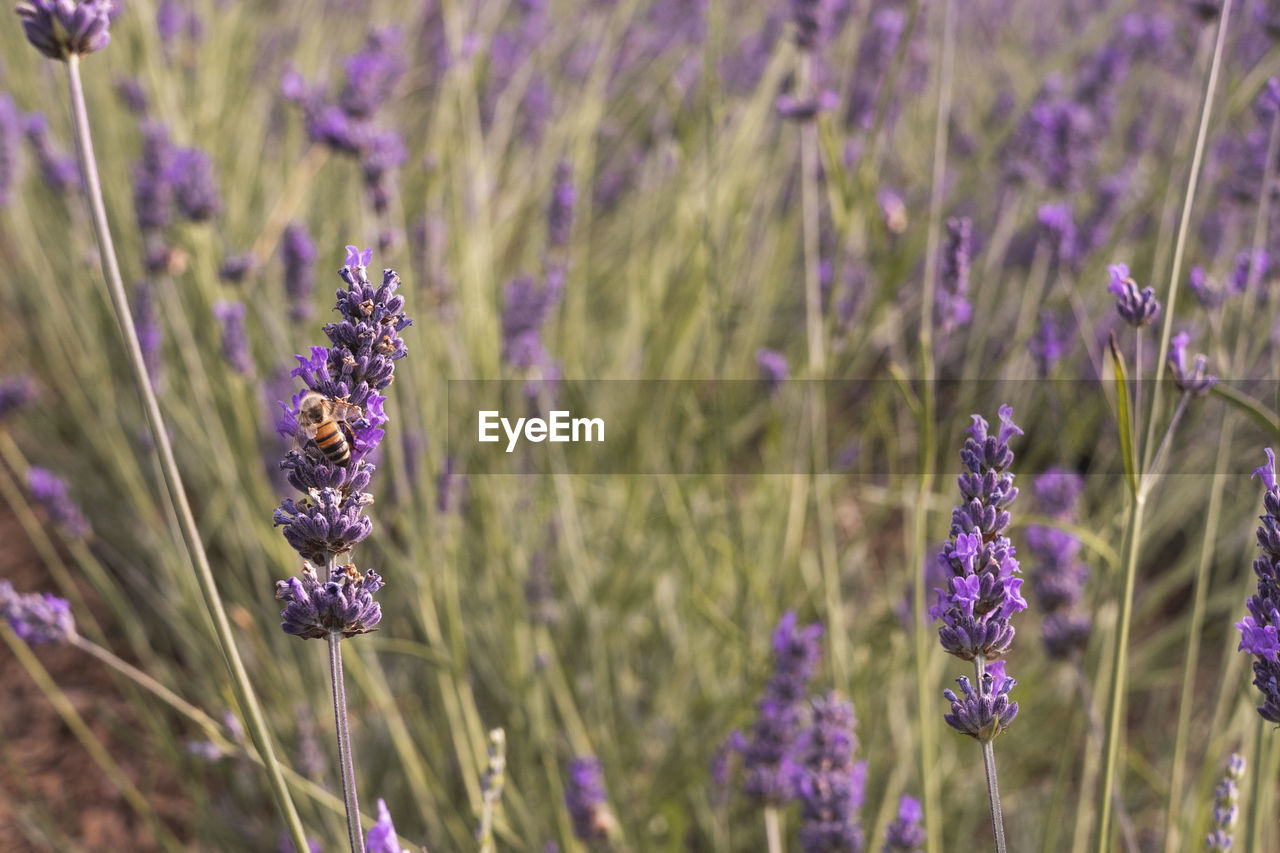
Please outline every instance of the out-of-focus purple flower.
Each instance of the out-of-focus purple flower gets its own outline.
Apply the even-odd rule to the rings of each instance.
[[[113,5],[112,0],[20,0],[15,9],[22,21],[22,27],[29,42],[49,58],[66,61],[70,56],[82,56],[106,47],[110,40],[108,29]]]
[[[391,130],[379,130],[368,135],[361,150],[361,163],[366,193],[375,212],[383,213],[387,210],[391,197],[391,188],[389,184],[389,174],[405,162],[407,156],[407,152],[398,133]]]
[[[792,751],[800,726],[801,704],[820,657],[821,626],[816,624],[797,629],[795,612],[787,611],[780,620],[772,639],[774,672],[757,704],[758,715],[749,739],[742,739],[740,745],[743,754],[744,778],[743,791],[764,804],[778,805],[793,797],[795,780]]]
[[[348,638],[375,630],[381,618],[381,608],[372,596],[384,585],[376,571],[368,570],[362,576],[353,565],[335,566],[330,570],[327,583],[317,579],[315,567],[305,563],[299,578],[293,577],[276,583],[276,599],[286,603],[281,615],[283,632],[305,639],[324,639],[334,632]]]
[[[143,85],[138,78],[130,76],[119,76],[114,83],[114,90],[117,96],[130,112],[139,117],[145,116],[149,108],[149,100]]]
[[[437,508],[443,515],[456,510],[465,502],[468,492],[468,488],[466,475],[458,470],[456,458],[452,455],[446,455],[443,466],[437,481]]]
[[[920,802],[907,795],[903,795],[900,801],[897,818],[890,825],[887,830],[883,853],[915,853],[926,841],[926,832],[922,825],[923,813]]]
[[[820,113],[834,109],[839,103],[839,95],[835,91],[824,88],[811,97],[797,98],[790,94],[782,94],[775,100],[775,109],[781,118],[799,122],[808,121],[814,118]]]
[[[221,343],[223,356],[234,371],[247,377],[253,373],[253,363],[244,320],[246,308],[242,302],[224,302],[215,303],[212,307],[212,311],[221,328]]]
[[[1010,521],[1009,507],[1018,494],[1013,475],[1007,470],[1015,457],[1007,442],[1023,431],[1013,423],[1011,406],[1003,405],[999,408],[1000,428],[992,435],[986,420],[975,414],[960,456],[965,470],[958,478],[962,501],[953,511],[950,538],[937,557],[950,579],[946,587],[934,589],[938,600],[928,614],[943,623],[938,630],[941,644],[948,653],[969,661],[980,655],[989,660],[998,658],[1008,650],[1015,632],[1008,619],[1028,606],[1020,593],[1020,569],[1013,547],[1005,533]]]
[[[47,469],[31,466],[27,473],[27,486],[32,499],[43,509],[50,520],[59,525],[70,535],[76,538],[82,538],[90,534],[90,526],[78,507],[70,497],[66,483]]]
[[[1061,263],[1071,267],[1076,263],[1078,252],[1077,233],[1072,206],[1069,202],[1042,204],[1038,211],[1038,221],[1051,241],[1057,257]]]
[[[1243,293],[1247,288],[1251,280],[1256,284],[1261,283],[1267,274],[1269,265],[1269,256],[1266,250],[1259,249],[1253,250],[1242,250],[1236,255],[1234,268],[1230,281],[1233,291],[1237,293]]]
[[[150,281],[142,280],[135,286],[133,315],[136,333],[143,354],[144,362],[153,385],[158,388],[162,383],[163,374],[162,341],[162,330],[156,309],[153,289]]]
[[[539,287],[531,277],[523,276],[510,281],[505,287],[502,317],[503,357],[506,362],[517,369],[554,366],[542,343],[541,336],[542,328],[552,309],[559,303],[564,282],[560,276],[548,276],[544,286]]]
[[[865,131],[871,129],[882,84],[905,28],[906,20],[905,11],[897,6],[877,5],[871,16],[870,26],[860,39],[856,61],[850,77],[850,92],[845,117],[846,124],[851,128]]]
[[[949,219],[946,224],[946,243],[944,247],[939,288],[935,298],[934,321],[938,328],[940,336],[944,337],[957,328],[968,323],[972,315],[972,308],[967,298],[969,283],[969,269],[971,237],[971,221],[965,217]]]
[[[852,761],[857,742],[854,731],[856,723],[852,705],[834,692],[812,701],[812,722],[797,743],[796,791],[801,802],[802,823],[799,830],[800,847],[807,853],[861,853],[864,833],[856,815],[863,802],[867,763]]]
[[[963,695],[958,697],[951,689],[944,690],[944,696],[951,704],[951,712],[943,716],[944,720],[953,728],[982,742],[990,741],[1006,729],[1018,713],[1018,703],[1009,699],[1008,694],[1016,684],[1015,680],[1005,675],[1003,660],[986,663],[979,690],[974,690],[967,677],[961,676],[957,680]]]
[[[79,168],[74,158],[63,154],[56,150],[49,135],[46,119],[41,113],[33,113],[24,118],[26,137],[33,151],[45,182],[53,192],[60,193],[79,188],[80,184]]]
[[[249,253],[228,255],[219,270],[219,278],[223,281],[231,283],[240,283],[253,271],[255,263],[253,255]]]
[[[347,115],[355,119],[366,119],[372,116],[389,98],[395,86],[406,70],[407,65],[401,45],[401,34],[397,27],[369,30],[366,36],[366,44],[362,50],[346,58],[344,64],[346,79],[338,98],[338,104]]]
[[[193,147],[176,149],[173,156],[171,178],[175,198],[179,211],[187,219],[196,223],[211,220],[221,209],[221,201],[211,159],[207,153],[201,149]]]
[[[551,247],[561,249],[567,246],[570,239],[577,196],[571,165],[567,160],[562,160],[557,163],[553,177],[552,194],[547,214],[548,242]]]
[[[8,580],[0,580],[0,617],[4,618],[19,638],[30,645],[53,644],[65,642],[75,637],[75,624],[68,602],[51,594],[19,594]]]
[[[173,175],[175,156],[175,150],[166,127],[158,122],[148,121],[142,124],[142,156],[133,167],[133,197],[135,216],[140,229],[145,232],[161,231],[171,222],[174,197]]]
[[[1188,5],[1201,21],[1208,22],[1215,20],[1219,14],[1221,9],[1221,0],[1188,0]]]
[[[296,322],[304,321],[312,315],[311,299],[314,288],[314,276],[313,265],[316,255],[316,249],[304,225],[296,222],[286,227],[282,238],[281,249],[284,277],[285,291],[290,301],[290,318]]]
[[[770,390],[774,390],[789,377],[789,367],[786,357],[778,351],[766,348],[759,348],[755,354],[755,360],[761,376]]]
[[[1048,311],[1043,311],[1040,315],[1037,327],[1027,346],[1036,362],[1040,378],[1047,378],[1055,364],[1067,354],[1071,340],[1071,328],[1069,322]]]
[[[1054,527],[1031,525],[1026,530],[1027,544],[1035,569],[1031,577],[1031,591],[1038,605],[1046,614],[1042,631],[1042,640],[1050,657],[1061,660],[1085,649],[1091,629],[1091,617],[1078,608],[1089,572],[1080,558],[1081,542],[1074,536]],[[1083,488],[1083,478],[1078,473],[1059,468],[1052,468],[1037,477],[1032,484],[1038,510],[1047,517],[1064,522],[1074,521],[1078,498]]]
[[[1161,306],[1155,296],[1153,288],[1147,287],[1140,290],[1129,272],[1129,268],[1124,264],[1108,266],[1111,279],[1107,289],[1117,297],[1117,311],[1124,320],[1134,327],[1141,327],[1151,322],[1159,313]]]
[[[1195,358],[1193,367],[1188,367],[1186,352],[1190,342],[1190,335],[1184,331],[1176,335],[1171,342],[1168,358],[1168,362],[1174,382],[1179,389],[1194,396],[1204,396],[1218,382],[1218,378],[1207,374],[1207,356],[1199,353]]]
[[[584,841],[608,838],[615,821],[607,805],[607,799],[600,762],[593,756],[581,756],[570,761],[565,789],[565,803],[570,815],[576,837]]]
[[[1280,38],[1280,4],[1273,0],[1262,0],[1254,5],[1254,20],[1259,24],[1274,38]]]
[[[1220,289],[1213,286],[1202,266],[1197,265],[1192,268],[1189,275],[1189,285],[1199,304],[1207,309],[1215,308],[1221,305],[1225,297],[1225,293]]]
[[[1280,490],[1276,476],[1275,457],[1271,448],[1265,448],[1267,462],[1253,472],[1265,486],[1263,502],[1265,512],[1255,534],[1261,551],[1252,564],[1257,581],[1257,592],[1246,600],[1247,616],[1234,626],[1242,633],[1238,649],[1256,656],[1253,662],[1254,684],[1262,693],[1264,701],[1257,711],[1267,721],[1280,725],[1280,638],[1276,635],[1280,626]]]
[[[15,376],[0,380],[0,421],[12,413],[27,406],[35,399],[37,391],[35,381],[29,376]]]
[[[22,117],[12,97],[7,92],[0,92],[0,208],[8,206],[20,175],[20,155],[22,124]]]
[[[1089,106],[1063,93],[1063,83],[1059,77],[1048,78],[1037,97],[1019,123],[1010,139],[1003,157],[1009,178],[1016,181],[1036,181],[1054,190],[1071,191],[1079,188],[1085,181],[1095,156],[1095,143],[1100,135],[1099,121]]]
[[[905,232],[908,225],[908,214],[906,205],[901,196],[893,190],[883,186],[877,193],[876,197],[881,216],[887,230],[893,235],[898,236]]]
[[[389,810],[384,799],[378,798],[377,803],[378,819],[369,831],[366,841],[366,853],[403,853],[403,848],[399,843]]]
[[[1238,815],[1238,786],[1243,776],[1246,765],[1245,758],[1237,753],[1233,753],[1229,758],[1226,772],[1215,789],[1215,797],[1212,812],[1212,827],[1206,838],[1206,850],[1211,851],[1228,851],[1232,849],[1234,828]]]
[[[183,37],[194,43],[199,41],[203,36],[203,23],[194,10],[187,7],[179,0],[161,0],[156,12],[156,28],[166,54],[172,51],[178,38]]]

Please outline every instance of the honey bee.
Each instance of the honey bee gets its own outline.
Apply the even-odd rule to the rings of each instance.
[[[360,408],[343,400],[330,398],[314,391],[308,391],[302,398],[299,405],[297,440],[302,444],[309,440],[314,442],[324,456],[335,465],[345,465],[350,461],[353,438],[348,424],[363,417],[363,413]]]

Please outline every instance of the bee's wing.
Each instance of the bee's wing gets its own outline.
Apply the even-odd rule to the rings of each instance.
[[[335,400],[331,402],[332,408],[332,417],[336,420],[351,423],[364,417],[363,411],[357,406],[344,401]]]

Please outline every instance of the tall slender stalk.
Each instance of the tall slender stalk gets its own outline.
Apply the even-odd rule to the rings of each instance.
[[[984,766],[996,849],[997,853],[1007,853],[1005,835],[992,740],[983,740],[982,745]],[[985,659],[981,654],[974,658],[975,675],[978,691],[985,691]]]
[[[927,548],[928,506],[933,490],[936,469],[935,426],[936,391],[934,387],[933,318],[937,256],[940,238],[942,199],[952,93],[952,70],[955,35],[955,0],[947,0],[942,38],[942,60],[939,73],[931,190],[919,332],[921,378],[920,441],[920,477],[914,515],[912,550],[914,634],[915,640],[915,672],[920,732],[920,773],[924,797],[923,812],[927,853],[938,853],[941,824],[939,780],[934,766],[936,757],[936,718],[929,710],[933,693],[929,678],[928,640],[926,634],[926,580],[924,568]]]
[[[768,853],[783,853],[783,849],[780,822],[780,816],[778,808],[774,806],[767,806],[764,810],[764,816]]]
[[[196,571],[197,578],[215,627],[215,633],[227,663],[238,700],[245,714],[247,728],[260,754],[276,804],[298,850],[308,849],[305,833],[273,750],[266,722],[235,643],[231,625],[219,596],[210,564],[190,506],[139,342],[122,279],[109,227],[93,145],[77,55],[68,56],[66,64],[78,160],[86,189],[103,272],[112,306],[119,326],[142,401],[151,435],[158,452],[166,486],[178,514],[180,534]]]
[[[336,731],[338,742],[340,766],[349,842],[352,853],[365,853],[360,821],[358,799],[354,777],[354,765],[351,743],[343,674],[341,649],[342,633],[334,630],[328,636],[330,671],[333,696]]]
[[[1119,623],[1113,650],[1113,667],[1104,752],[1103,779],[1098,794],[1099,823],[1096,849],[1101,853],[1109,849],[1113,798],[1117,789],[1116,778],[1120,741],[1122,737],[1123,706],[1127,687],[1127,654],[1143,519],[1147,498],[1155,478],[1148,476],[1155,448],[1155,435],[1161,407],[1160,394],[1154,393],[1147,417],[1146,437],[1141,446],[1142,457],[1137,469],[1138,483],[1131,500],[1126,527],[1124,585],[1120,606]],[[1199,124],[1189,172],[1164,306],[1164,319],[1157,355],[1161,356],[1168,351],[1179,279],[1189,231],[1190,218],[1207,140],[1209,122],[1221,64],[1231,4],[1231,0],[1224,0],[1217,25],[1214,48],[1202,96]],[[1165,372],[1165,359],[1157,356],[1153,387],[1158,391]]]

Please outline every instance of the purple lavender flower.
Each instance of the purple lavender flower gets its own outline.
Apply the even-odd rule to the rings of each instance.
[[[403,853],[403,849],[398,840],[391,816],[384,799],[378,798],[377,803],[378,819],[369,831],[366,841],[366,853]]]
[[[856,63],[850,77],[850,94],[845,116],[845,123],[852,129],[869,130],[873,122],[880,89],[905,28],[906,18],[904,10],[895,6],[877,5],[871,16],[870,25],[859,41]]]
[[[1238,784],[1243,777],[1246,764],[1244,757],[1234,752],[1229,758],[1226,772],[1215,789],[1215,798],[1212,813],[1213,818],[1212,829],[1206,837],[1206,850],[1211,851],[1229,851],[1233,845],[1233,833],[1238,813]]]
[[[1007,442],[1023,431],[1012,422],[1012,410],[1007,404],[999,408],[1000,427],[996,435],[988,434],[988,421],[975,414],[960,456],[966,470],[958,479],[963,502],[952,511],[951,537],[937,557],[951,579],[945,588],[936,588],[937,600],[928,615],[943,622],[938,631],[942,647],[949,653],[968,661],[980,655],[987,659],[999,658],[1007,651],[1015,634],[1009,618],[1028,606],[1020,593],[1019,565],[1011,541],[1003,534],[1010,522],[1009,506],[1017,496],[1013,474],[1006,471],[1015,457]]]
[[[1274,38],[1280,38],[1280,5],[1274,0],[1262,0],[1254,6],[1254,20],[1259,24]]]
[[[787,611],[780,620],[772,639],[774,672],[757,704],[758,715],[749,740],[741,738],[738,746],[743,755],[744,775],[743,791],[764,804],[778,805],[793,797],[795,781],[791,751],[799,729],[801,704],[820,657],[821,626],[816,624],[797,629],[795,612]]]
[[[1046,614],[1041,638],[1051,658],[1062,659],[1085,649],[1091,629],[1091,616],[1077,609],[1089,572],[1079,558],[1081,543],[1077,538],[1057,528],[1033,525],[1026,530],[1027,544],[1036,569],[1031,578],[1032,593],[1039,606]],[[1072,521],[1076,513],[1076,504],[1083,487],[1083,479],[1078,473],[1059,468],[1052,468],[1034,480],[1033,489],[1039,511],[1047,517],[1064,522]]]
[[[45,117],[39,113],[34,113],[25,117],[24,121],[26,138],[32,149],[46,184],[56,194],[79,188],[80,184],[79,169],[75,159],[57,151],[50,138]]]
[[[767,348],[759,348],[755,354],[755,360],[761,376],[770,391],[774,390],[789,377],[789,367],[786,357],[780,352]]]
[[[1038,372],[1041,378],[1047,378],[1056,363],[1068,353],[1072,329],[1067,321],[1059,318],[1049,311],[1043,311],[1040,315],[1036,330],[1028,344],[1029,351],[1036,362]]]
[[[971,221],[966,217],[949,219],[946,224],[947,237],[944,249],[940,283],[934,307],[934,321],[937,325],[941,336],[945,336],[958,327],[966,324],[971,320],[972,309],[967,297],[969,282],[969,261],[971,237]]]
[[[1222,290],[1214,287],[1209,280],[1207,274],[1202,266],[1197,265],[1192,268],[1189,275],[1189,285],[1199,304],[1206,309],[1215,308],[1222,304],[1225,295]]]
[[[1263,500],[1265,512],[1255,534],[1262,553],[1252,562],[1257,581],[1257,592],[1246,600],[1248,615],[1234,626],[1241,632],[1240,651],[1246,651],[1255,656],[1253,664],[1254,684],[1262,693],[1264,701],[1257,711],[1267,721],[1280,724],[1280,638],[1277,633],[1280,628],[1280,492],[1276,476],[1275,457],[1271,448],[1265,448],[1267,462],[1252,473],[1263,482],[1266,489]]]
[[[1185,330],[1175,336],[1171,342],[1168,358],[1169,367],[1176,386],[1183,391],[1197,397],[1205,395],[1218,382],[1218,378],[1207,374],[1207,355],[1199,354],[1195,357],[1194,366],[1189,368],[1187,364],[1186,350],[1190,342],[1190,336]]]
[[[176,149],[173,154],[171,178],[175,199],[180,213],[187,219],[194,222],[203,222],[212,219],[221,209],[221,201],[211,159],[205,151],[193,147]]]
[[[1153,288],[1149,287],[1140,290],[1129,272],[1129,268],[1124,264],[1108,266],[1111,279],[1107,289],[1117,297],[1117,311],[1126,322],[1137,328],[1149,324],[1160,312],[1160,303],[1156,300]]]
[[[82,56],[106,47],[110,40],[108,29],[113,3],[109,0],[20,0],[15,9],[22,21],[22,27],[29,42],[49,58],[66,61],[70,56]]]
[[[1073,209],[1069,202],[1061,202],[1041,205],[1038,211],[1038,221],[1051,241],[1059,261],[1069,266],[1074,266],[1078,259],[1078,241]]]
[[[576,837],[584,841],[607,838],[615,821],[607,805],[607,798],[600,763],[594,756],[581,756],[570,761],[568,768],[568,778],[565,788],[565,802],[570,815]]]
[[[508,283],[504,289],[504,301],[502,314],[503,360],[516,369],[555,366],[553,361],[543,347],[541,337],[542,326],[561,297],[563,282],[561,276],[548,276],[544,286],[538,287],[532,277],[521,276]]]
[[[22,129],[22,117],[9,93],[0,92],[0,207],[5,207],[9,204],[20,174],[20,140]]]
[[[0,379],[0,421],[12,413],[29,405],[35,398],[37,393],[36,384],[30,376],[18,376]]]
[[[797,743],[797,768],[795,786],[801,802],[802,822],[798,838],[805,853],[860,853],[863,846],[863,832],[856,815],[863,802],[866,772],[866,762],[853,762],[857,741],[854,731],[856,723],[852,705],[833,692],[812,701],[812,723]]]
[[[47,469],[31,466],[27,473],[27,486],[32,499],[43,509],[50,520],[59,525],[70,535],[76,538],[82,538],[90,534],[90,526],[78,507],[70,497],[66,483]]]
[[[133,197],[135,216],[140,229],[144,232],[163,230],[171,222],[174,197],[173,176],[175,150],[166,127],[158,122],[148,121],[142,124],[142,157],[135,163],[133,171]]]
[[[392,196],[388,176],[407,159],[407,152],[399,134],[392,130],[379,130],[368,135],[363,144],[361,155],[361,163],[366,193],[375,212],[383,213],[387,210]]]
[[[548,242],[551,247],[561,249],[569,244],[577,196],[574,183],[571,164],[566,160],[562,160],[557,163],[554,174],[552,196],[547,215]]]
[[[896,236],[904,233],[908,225],[908,213],[906,205],[901,196],[891,188],[882,187],[876,194],[876,199],[882,219],[889,233]]]
[[[178,38],[183,37],[194,43],[199,41],[203,35],[203,22],[193,10],[187,8],[178,0],[161,0],[156,12],[156,28],[167,56],[175,48]]]
[[[68,602],[51,594],[19,594],[8,580],[0,580],[0,617],[4,618],[19,638],[30,645],[54,644],[68,641],[75,636],[75,624]]]
[[[923,813],[920,802],[907,795],[903,795],[900,801],[897,819],[887,828],[883,853],[913,853],[926,842],[926,832],[922,825]]]
[[[138,78],[129,76],[119,76],[114,83],[114,89],[117,96],[130,112],[139,117],[145,116],[149,108],[149,100],[143,85]]]
[[[311,299],[314,286],[314,275],[312,267],[316,256],[316,249],[304,225],[292,222],[285,230],[282,239],[281,249],[284,272],[285,290],[290,302],[290,318],[297,323],[310,318],[312,312]]]
[[[456,510],[465,502],[468,494],[468,488],[466,475],[458,470],[456,458],[452,455],[446,455],[443,466],[437,478],[437,508],[443,515]]]
[[[1035,100],[1014,131],[1003,159],[1008,165],[1008,177],[1015,181],[1033,180],[1055,190],[1070,191],[1078,188],[1084,181],[1094,157],[1095,142],[1100,135],[1099,121],[1090,106],[1064,94],[1062,80],[1055,76],[1046,80]]]
[[[944,715],[944,720],[953,728],[982,742],[990,741],[1006,729],[1018,713],[1018,704],[1008,699],[1008,694],[1016,684],[1015,680],[1005,675],[1003,660],[986,663],[979,692],[974,690],[967,677],[962,676],[956,679],[964,696],[959,697],[950,689],[944,690],[944,696],[951,704],[951,713]]]
[[[142,350],[144,362],[153,385],[159,389],[163,377],[162,332],[156,309],[152,285],[148,280],[137,282],[134,293],[135,297],[133,310],[135,327],[139,343]]]
[[[335,566],[330,570],[328,582],[320,582],[312,565],[306,563],[301,571],[301,579],[294,577],[276,583],[276,599],[287,603],[281,613],[283,632],[305,639],[325,639],[332,633],[340,633],[346,638],[375,630],[381,618],[381,608],[372,596],[384,585],[376,571],[368,570],[362,576],[353,565]]]
[[[800,122],[808,121],[814,118],[820,113],[832,110],[839,104],[839,94],[832,90],[823,88],[811,97],[798,98],[790,94],[782,94],[775,100],[775,109],[779,116],[784,119]]]
[[[1261,283],[1267,274],[1269,263],[1269,257],[1267,251],[1263,249],[1243,250],[1236,255],[1234,268],[1230,281],[1233,291],[1237,293],[1244,293],[1252,277],[1255,283]]]
[[[407,65],[401,46],[401,35],[396,27],[368,31],[364,49],[346,58],[344,62],[346,77],[344,86],[338,97],[338,102],[343,112],[353,119],[366,119],[372,116],[389,98],[395,86],[406,70]]]
[[[244,304],[239,302],[217,302],[212,307],[212,311],[221,328],[221,343],[223,356],[234,371],[241,375],[247,376],[253,373],[253,363],[244,321],[246,308]]]
[[[255,260],[251,253],[227,255],[219,269],[219,277],[222,281],[232,283],[240,283],[254,270]]]

